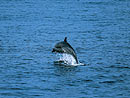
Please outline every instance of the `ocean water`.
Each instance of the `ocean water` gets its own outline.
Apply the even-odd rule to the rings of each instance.
[[[0,98],[130,98],[130,0],[0,0]],[[87,65],[85,66],[64,66],[58,65],[54,63],[55,55],[51,51],[55,44],[60,41],[63,41],[65,36],[68,36],[68,41],[76,51],[79,61]]]

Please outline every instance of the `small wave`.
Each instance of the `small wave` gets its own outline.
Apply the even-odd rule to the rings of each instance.
[[[99,83],[103,83],[112,84],[116,82],[117,81],[104,81]]]

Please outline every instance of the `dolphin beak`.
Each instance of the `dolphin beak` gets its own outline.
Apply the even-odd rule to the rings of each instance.
[[[56,51],[54,50],[53,48],[52,53]]]

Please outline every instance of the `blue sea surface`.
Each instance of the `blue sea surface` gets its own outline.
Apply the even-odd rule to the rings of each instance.
[[[0,0],[0,98],[130,98],[130,0]],[[86,66],[68,67],[54,64],[55,56],[51,51],[55,44],[60,41],[64,41],[64,37],[68,37],[68,41],[76,51],[78,58],[80,62],[86,64]]]

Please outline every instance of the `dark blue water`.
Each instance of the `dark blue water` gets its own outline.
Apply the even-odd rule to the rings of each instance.
[[[0,98],[129,98],[130,96],[130,0],[0,0]],[[65,35],[68,37],[68,41],[73,47],[76,51],[80,62],[85,63],[87,66],[67,67],[54,64],[55,55],[51,53],[53,46],[58,42],[64,40]]]

